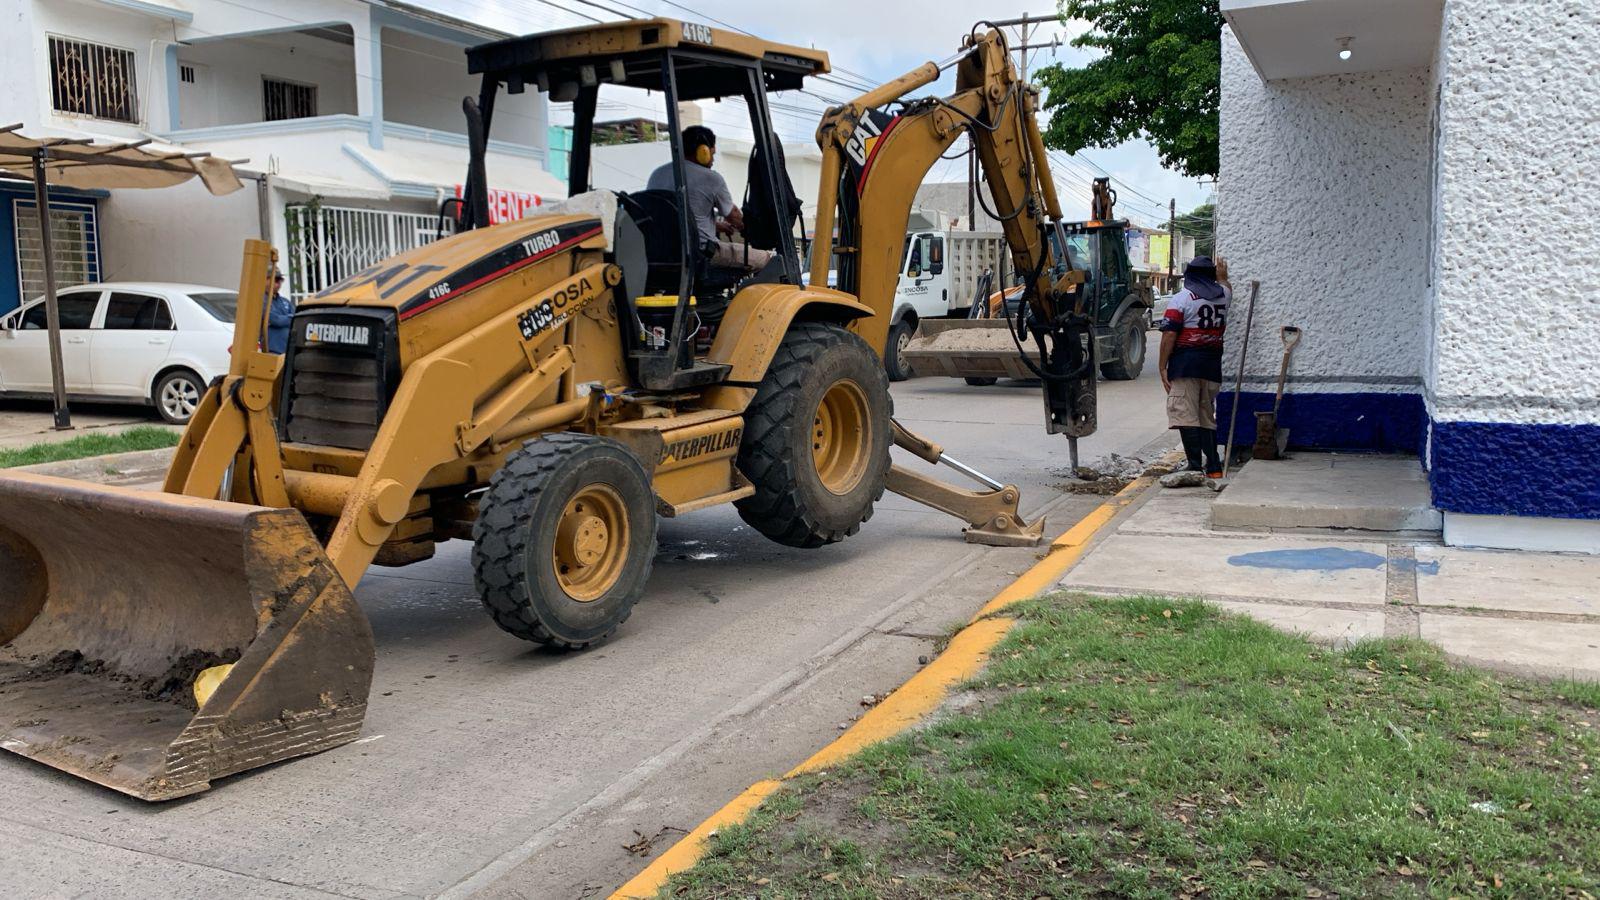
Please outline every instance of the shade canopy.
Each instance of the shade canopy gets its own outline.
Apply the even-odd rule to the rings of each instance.
[[[30,181],[34,180],[34,159],[43,154],[46,180],[51,185],[84,190],[139,189],[170,187],[198,177],[213,195],[228,194],[243,187],[230,161],[199,153],[148,149],[149,140],[128,143],[98,144],[82,139],[52,138],[30,138],[16,132],[19,126],[0,129],[0,176]]]

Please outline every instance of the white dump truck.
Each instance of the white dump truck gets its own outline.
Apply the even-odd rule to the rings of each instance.
[[[995,231],[937,230],[915,230],[907,234],[892,321],[884,359],[891,380],[900,381],[910,376],[911,370],[903,354],[923,319],[954,317],[965,318],[974,302],[983,275],[987,272],[998,274],[1006,269],[1009,253],[1003,232]]]

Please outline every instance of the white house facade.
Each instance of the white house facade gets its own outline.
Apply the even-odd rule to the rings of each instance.
[[[67,255],[68,280],[152,280],[233,284],[242,239],[264,235],[277,246],[295,294],[308,293],[380,258],[434,237],[439,204],[464,180],[467,153],[461,99],[479,90],[466,68],[464,48],[506,35],[459,19],[387,0],[281,0],[256,5],[220,0],[17,0],[5,14],[4,54],[0,61],[0,119],[22,123],[27,135],[154,141],[235,160],[257,189],[215,199],[198,187],[76,196],[51,192],[66,213],[55,232],[83,248]],[[487,160],[490,185],[508,214],[565,194],[564,185],[545,170],[547,110],[543,96],[531,91],[500,98]],[[31,195],[0,187],[0,287],[0,312],[29,294],[30,235],[18,230],[18,203],[31,210]]]
[[[1296,446],[1415,452],[1426,467],[1448,544],[1600,552],[1600,345],[1588,336],[1600,311],[1600,195],[1591,188],[1600,172],[1600,87],[1589,50],[1600,40],[1600,4],[1579,0],[1537,4],[1497,0],[1221,0],[1224,17],[1218,252],[1227,258],[1242,301],[1246,279],[1262,283],[1240,405],[1239,437],[1249,442],[1254,410],[1270,406],[1280,356],[1279,325],[1302,327],[1282,416]],[[1221,414],[1228,414],[1243,325],[1243,303],[1235,301]]]

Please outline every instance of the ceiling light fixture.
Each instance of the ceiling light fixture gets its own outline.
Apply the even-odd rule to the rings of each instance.
[[[1354,38],[1346,36],[1339,39],[1340,49],[1338,53],[1339,59],[1347,61],[1351,59],[1353,55],[1351,44]]]

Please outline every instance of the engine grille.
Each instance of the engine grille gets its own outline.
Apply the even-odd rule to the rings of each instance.
[[[398,374],[398,361],[394,351],[393,312],[356,314],[298,313],[293,324],[288,376],[282,405],[284,430],[288,442],[362,450],[369,449],[383,420]],[[329,337],[350,339],[342,342]]]

